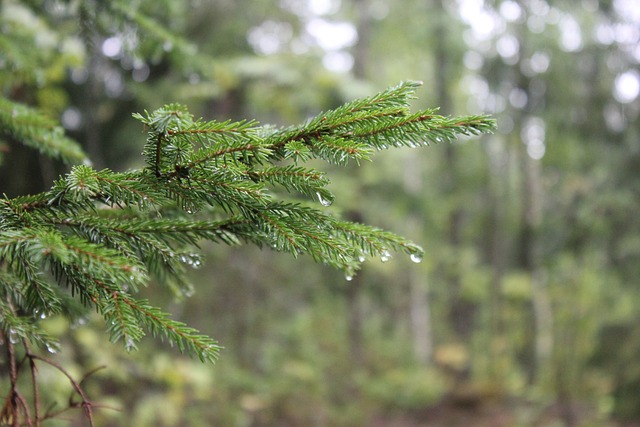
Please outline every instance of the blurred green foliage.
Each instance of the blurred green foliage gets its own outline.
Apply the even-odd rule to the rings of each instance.
[[[107,366],[85,380],[88,393],[108,408],[97,410],[97,425],[192,426],[514,425],[618,426],[640,421],[640,294],[640,220],[637,214],[640,198],[640,96],[631,97],[638,82],[638,19],[632,2],[515,1],[475,2],[350,0],[318,2],[271,1],[137,1],[114,10],[86,2],[104,14],[99,27],[77,30],[78,2],[45,1],[42,9],[30,2],[4,1],[2,25],[24,24],[24,43],[49,39],[33,54],[26,55],[20,40],[2,43],[1,53],[30,62],[18,70],[0,69],[3,92],[14,92],[66,123],[68,134],[82,143],[95,163],[120,171],[138,165],[144,140],[130,113],[180,101],[206,118],[229,119],[255,118],[274,125],[295,122],[403,79],[423,79],[420,107],[441,106],[444,113],[491,113],[497,117],[500,132],[479,142],[460,141],[449,147],[392,152],[336,179],[332,188],[344,213],[409,236],[428,252],[420,265],[403,259],[369,263],[354,281],[304,258],[296,261],[265,251],[208,247],[205,267],[193,272],[196,296],[179,301],[156,292],[152,297],[186,322],[217,338],[225,348],[213,369],[182,357],[157,352],[154,342],[144,342],[139,353],[124,355],[118,347],[102,344],[102,324],[68,325],[47,318],[51,334],[63,337],[65,352],[52,355],[79,376],[98,366]],[[10,195],[43,190],[63,168],[3,142],[0,190]],[[361,37],[355,44],[327,51],[315,40],[308,27],[316,20],[351,23]],[[64,405],[70,392],[65,379],[51,371],[46,399]],[[325,65],[333,58],[351,59],[360,71],[332,72]],[[104,55],[104,42],[115,36],[122,48],[115,57]],[[138,26],[156,29],[154,37],[138,40]],[[14,179],[16,169],[29,170],[30,183]],[[64,120],[65,114],[81,113],[79,125]],[[626,90],[619,81],[624,75],[632,77]]]

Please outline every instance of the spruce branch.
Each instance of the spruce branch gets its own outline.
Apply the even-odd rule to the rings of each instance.
[[[78,143],[64,136],[64,130],[54,121],[45,116],[37,110],[16,102],[0,97],[0,132],[11,136],[25,145],[36,149],[47,156],[61,160],[68,164],[73,164],[82,162],[90,164],[88,159]]]
[[[138,321],[144,324],[154,335],[168,340],[172,345],[176,345],[179,350],[183,353],[195,355],[203,362],[211,362],[215,361],[221,348],[216,341],[181,322],[172,320],[168,314],[151,305],[145,300],[135,300],[124,295],[114,295],[114,299],[129,307],[136,317]],[[127,348],[130,350],[135,348],[135,341],[130,341],[127,337],[126,344]]]
[[[411,114],[409,110],[409,102],[420,83],[414,82],[404,82],[375,96],[350,102],[336,109],[320,114],[305,124],[274,131],[265,138],[275,157],[282,159],[292,157],[291,144],[307,146],[306,158],[315,157],[337,164],[345,164],[350,160],[356,161],[369,160],[375,151],[392,147],[415,147],[453,140],[460,135],[475,135],[492,131],[496,123],[487,116],[472,116],[452,118],[436,115],[434,110],[430,109]]]
[[[170,104],[152,112],[134,115],[145,127],[147,134],[144,150],[145,168],[128,172],[98,171],[86,165],[76,165],[45,193],[0,200],[0,290],[10,303],[0,304],[0,314],[5,314],[0,326],[6,335],[12,331],[48,346],[53,342],[37,330],[37,313],[72,315],[67,303],[72,296],[104,317],[112,341],[120,341],[131,351],[148,331],[204,361],[214,361],[220,348],[216,342],[144,300],[135,299],[133,295],[153,277],[179,294],[191,293],[186,270],[202,263],[196,247],[202,240],[233,245],[248,243],[299,256],[304,254],[352,275],[368,257],[388,258],[391,252],[404,252],[416,260],[422,259],[423,249],[407,239],[372,226],[342,220],[326,209],[334,200],[326,173],[300,164],[315,157],[339,165],[370,159],[376,151],[391,147],[416,147],[452,140],[461,135],[476,135],[493,130],[495,123],[485,116],[443,117],[431,109],[412,113],[408,105],[419,83],[406,82],[370,97],[353,101],[320,114],[301,125],[276,129],[252,121],[224,122],[196,120],[183,105]]]

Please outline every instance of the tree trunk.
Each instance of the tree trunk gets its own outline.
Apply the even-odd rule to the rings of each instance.
[[[428,365],[431,362],[433,353],[433,342],[431,321],[430,302],[428,288],[423,274],[417,269],[411,269],[409,278],[410,296],[410,306],[411,328],[413,347],[415,357],[418,362],[424,365]]]
[[[358,37],[358,42],[354,47],[353,53],[354,59],[353,74],[356,79],[365,79],[367,75],[367,68],[369,61],[370,53],[371,29],[370,0],[354,0],[357,20],[356,24]]]
[[[507,263],[506,212],[507,208],[506,203],[507,198],[505,184],[508,172],[507,163],[508,157],[502,140],[493,139],[487,143],[487,158],[489,173],[489,183],[488,187],[489,201],[491,212],[488,227],[488,260],[491,266],[492,273],[488,305],[489,315],[490,356],[491,360],[489,367],[491,377],[496,381],[502,380],[501,362],[506,355],[503,343],[506,335],[503,314],[502,285]]]
[[[358,367],[365,366],[365,356],[363,332],[362,291],[364,280],[364,272],[360,271],[347,285],[345,294],[347,307],[347,327],[350,353],[353,366]],[[353,74],[356,79],[365,79],[369,60],[370,40],[370,29],[371,23],[369,11],[369,0],[355,0],[356,14],[356,27],[358,34],[358,42],[354,47],[354,61]],[[356,222],[363,222],[363,214],[357,210],[353,210],[346,215],[347,219]]]
[[[363,314],[361,292],[363,284],[363,272],[359,272],[359,274],[355,275],[352,280],[347,283],[345,292],[347,307],[347,330],[349,345],[349,352],[352,366],[357,367],[365,366],[365,354],[363,334]]]
[[[446,238],[450,250],[448,266],[444,269],[447,286],[449,293],[449,320],[456,339],[465,342],[469,339],[472,328],[474,309],[473,305],[462,297],[460,268],[457,262],[460,253],[463,210],[460,204],[455,204],[451,209],[448,215]],[[450,95],[451,63],[451,53],[449,49],[447,20],[445,16],[446,12],[443,0],[439,0],[435,3],[437,7],[436,14],[442,17],[436,20],[432,39],[434,43],[436,67],[434,71],[435,88],[437,97],[436,102],[443,114],[449,114],[452,109],[452,100]],[[444,147],[443,193],[448,196],[455,194],[460,188],[457,169],[458,161],[457,150],[453,145],[449,144]]]
[[[553,312],[545,284],[544,273],[541,266],[539,232],[542,215],[542,173],[541,160],[532,158],[528,145],[534,142],[528,138],[529,132],[527,128],[536,124],[526,122],[533,118],[536,110],[542,103],[540,98],[543,94],[530,91],[530,78],[524,75],[519,68],[513,68],[517,71],[514,77],[515,85],[527,93],[527,102],[522,113],[513,115],[515,124],[513,133],[517,145],[516,149],[521,163],[522,198],[519,239],[518,244],[519,266],[531,277],[532,289],[531,303],[535,332],[534,343],[534,362],[530,370],[529,381],[533,383],[540,381],[540,374],[548,370],[548,366],[553,348]],[[528,48],[527,31],[525,27],[521,25],[517,34],[520,46],[520,57],[525,58],[529,56]],[[520,5],[525,10],[524,5]]]
[[[433,342],[429,294],[427,276],[422,269],[417,267],[409,269],[408,280],[410,327],[415,358],[420,363],[426,365],[431,362],[434,345]],[[424,236],[423,218],[420,207],[424,189],[423,180],[422,158],[414,153],[408,153],[404,162],[404,187],[407,197],[413,198],[416,202],[411,204],[417,207],[410,210],[407,215],[407,226],[406,231],[409,236]]]

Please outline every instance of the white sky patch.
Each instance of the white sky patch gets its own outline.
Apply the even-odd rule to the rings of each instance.
[[[509,34],[505,34],[498,39],[496,45],[496,49],[499,55],[504,58],[510,58],[515,57],[518,55],[520,48],[518,40],[514,35]]]
[[[521,135],[523,141],[526,145],[528,154],[532,159],[537,160],[541,159],[544,155],[546,150],[545,142],[546,130],[546,125],[543,119],[539,117],[529,117],[524,124]]]
[[[338,73],[345,73],[351,70],[354,64],[354,60],[353,56],[349,53],[344,51],[332,51],[325,54],[322,61],[325,68],[330,71]]]
[[[470,50],[464,53],[463,62],[466,68],[470,70],[480,70],[484,63],[484,57],[479,53],[475,51]]]
[[[511,22],[517,21],[522,15],[522,10],[518,3],[512,0],[508,0],[500,3],[499,11],[502,17],[508,21]]]
[[[636,61],[638,63],[640,63],[640,43],[638,43],[635,47],[631,49],[631,53],[633,57]]]
[[[559,23],[559,28],[561,32],[560,45],[562,49],[568,52],[574,52],[580,50],[583,44],[581,29],[577,21],[571,15],[564,15]]]
[[[638,0],[614,0],[613,3],[614,10],[622,17],[626,20],[633,23],[640,24],[640,5],[638,4]]]
[[[529,3],[529,7],[532,13],[539,16],[545,16],[549,13],[551,8],[550,7],[548,3],[544,0],[530,0]]]
[[[532,71],[536,73],[543,73],[547,71],[549,67],[550,63],[550,56],[546,52],[538,51],[532,55],[530,62],[530,66]]]
[[[614,26],[613,30],[615,41],[621,44],[633,45],[637,44],[640,39],[640,25],[629,23],[619,23]],[[639,5],[640,8],[640,2]]]
[[[624,114],[621,110],[620,106],[613,103],[608,103],[603,110],[603,115],[608,128],[615,132],[623,132],[627,126]]]
[[[122,42],[119,37],[110,37],[104,40],[101,47],[102,53],[106,56],[110,58],[114,58],[119,56],[122,52]]]
[[[615,40],[615,34],[614,30],[611,25],[603,23],[599,23],[596,27],[594,31],[594,37],[597,42],[602,45],[611,45]]]
[[[82,126],[83,120],[82,114],[77,108],[73,107],[69,107],[62,113],[61,120],[62,124],[66,129],[71,130],[78,130]]]
[[[357,42],[357,32],[355,26],[349,22],[334,22],[319,18],[316,18],[309,21],[306,26],[306,30],[315,40],[318,45],[323,49],[327,51],[335,51],[352,46]]]
[[[314,14],[320,16],[324,15],[328,15],[336,13],[340,8],[341,4],[341,0],[308,0],[309,10]]]
[[[528,99],[528,95],[523,89],[519,88],[513,88],[509,94],[509,101],[511,105],[515,108],[519,109],[523,109],[527,105]]]
[[[290,24],[283,22],[268,20],[250,30],[246,38],[256,52],[267,55],[278,53],[286,47],[292,38],[293,32]]]
[[[460,0],[459,5],[459,12],[462,20],[472,28],[474,35],[478,40],[486,40],[493,36],[498,30],[501,24],[501,19],[489,10],[485,8],[483,0]]]
[[[615,78],[613,95],[616,100],[621,103],[630,103],[636,100],[640,94],[640,75],[635,71],[628,71],[619,75]]]

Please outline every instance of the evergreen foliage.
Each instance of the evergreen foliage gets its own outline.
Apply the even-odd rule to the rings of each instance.
[[[203,361],[214,361],[220,349],[216,342],[136,296],[136,291],[153,280],[189,295],[192,291],[186,276],[187,267],[202,263],[194,249],[202,239],[231,245],[249,243],[294,255],[308,254],[315,260],[352,273],[369,257],[383,257],[396,250],[421,258],[423,249],[405,238],[374,227],[342,220],[323,208],[334,200],[324,172],[298,165],[315,157],[339,165],[370,159],[375,151],[389,147],[428,145],[432,142],[449,141],[459,135],[474,135],[493,130],[493,120],[483,116],[449,118],[436,115],[432,110],[410,113],[408,104],[418,84],[409,81],[368,98],[357,100],[321,114],[302,125],[279,129],[258,126],[256,122],[223,122],[195,120],[185,107],[173,103],[151,113],[133,115],[146,127],[145,169],[120,173],[77,164],[47,192],[13,198],[4,197],[0,206],[0,290],[2,294],[0,321],[4,335],[15,342],[26,340],[52,349],[58,344],[39,328],[40,319],[56,314],[78,316],[78,302],[103,316],[112,341],[122,341],[130,351],[148,331]],[[56,131],[38,139],[36,130],[19,131],[24,123],[40,123],[37,112],[22,108],[19,121],[7,127],[15,138],[35,144],[48,154],[71,160],[83,158],[75,144]]]
[[[58,158],[66,163],[89,162],[79,144],[64,136],[64,130],[57,123],[36,110],[19,103],[13,102],[4,98],[0,98],[0,128],[2,133],[10,135],[27,145],[38,150],[42,153],[53,158]]]

